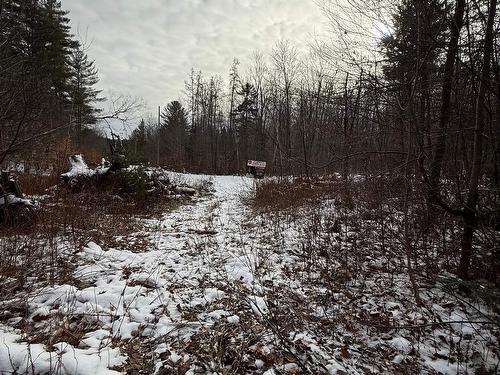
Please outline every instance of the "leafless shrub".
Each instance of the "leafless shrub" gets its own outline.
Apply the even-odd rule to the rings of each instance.
[[[281,181],[274,179],[267,179],[256,184],[255,195],[253,199],[253,206],[259,210],[270,211],[275,210],[279,211],[301,206],[308,202],[316,202],[322,199],[326,199],[333,191],[331,182],[327,180],[314,180],[308,181],[301,179],[285,180]]]

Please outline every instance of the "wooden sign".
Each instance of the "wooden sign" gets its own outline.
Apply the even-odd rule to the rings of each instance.
[[[262,161],[251,160],[247,160],[247,173],[251,174],[256,178],[263,178],[267,164],[266,162]]]
[[[247,167],[252,167],[256,168],[265,169],[267,164],[267,163],[263,161],[249,160],[247,162]]]

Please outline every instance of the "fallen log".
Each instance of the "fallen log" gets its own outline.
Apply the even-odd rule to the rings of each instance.
[[[73,155],[69,157],[70,169],[68,172],[61,174],[60,179],[65,183],[73,187],[80,185],[82,181],[87,180],[91,178],[96,175],[96,171],[92,170],[85,162],[82,155]]]

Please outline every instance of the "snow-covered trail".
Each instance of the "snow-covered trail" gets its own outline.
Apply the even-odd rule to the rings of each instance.
[[[128,241],[128,249],[103,248],[95,243],[90,243],[79,255],[79,264],[74,274],[79,286],[71,285],[58,285],[41,291],[29,301],[30,319],[44,322],[55,316],[72,317],[91,317],[98,321],[98,330],[88,329],[77,346],[62,342],[55,352],[48,352],[40,345],[36,346],[37,356],[33,359],[20,335],[3,326],[0,341],[9,342],[9,351],[0,350],[0,372],[33,365],[42,372],[54,365],[54,357],[62,358],[60,365],[73,370],[75,374],[115,373],[111,368],[118,368],[126,362],[125,356],[118,350],[112,348],[112,343],[139,337],[150,339],[159,339],[167,335],[179,338],[183,336],[189,337],[201,327],[213,324],[215,320],[223,318],[235,323],[240,319],[229,311],[207,307],[224,297],[225,293],[214,285],[234,281],[247,285],[251,291],[255,286],[253,275],[257,258],[251,238],[244,229],[246,207],[241,198],[252,189],[255,180],[244,177],[220,176],[212,178],[215,192],[198,198],[165,215],[159,220],[147,220],[147,232],[151,245],[147,251],[136,252],[133,235]],[[184,175],[181,177],[189,182],[207,178],[207,176]],[[179,360],[170,348],[172,362]],[[167,348],[158,347],[158,355]]]
[[[244,177],[171,174],[171,178],[193,184],[211,179],[215,192],[199,196],[156,219],[139,219],[146,229],[119,239],[120,248],[108,248],[92,242],[75,255],[76,267],[67,284],[51,286],[34,292],[22,301],[27,304],[25,316],[12,319],[0,327],[0,374],[70,374],[74,375],[163,374],[330,374],[412,373],[453,375],[471,373],[466,369],[479,358],[491,368],[500,366],[497,333],[487,325],[472,324],[489,316],[494,320],[499,316],[481,303],[454,296],[438,284],[420,280],[423,308],[412,303],[411,287],[405,270],[385,272],[381,265],[398,259],[395,254],[377,252],[374,241],[361,244],[356,242],[356,233],[346,220],[340,231],[319,231],[331,225],[338,214],[334,200],[323,200],[320,205],[303,206],[291,212],[255,213],[246,202],[257,181]],[[352,257],[360,274],[353,277],[344,271],[343,255]],[[461,364],[454,360],[465,347],[476,359]],[[32,332],[27,334],[13,328],[26,324]],[[414,326],[426,328],[418,335],[412,330]],[[460,322],[444,326],[428,322]],[[144,237],[150,246],[144,248]]]
[[[223,176],[217,176],[214,181],[215,194],[202,197],[189,205],[185,205],[171,213],[167,213],[159,223],[159,227],[154,236],[155,250],[149,253],[143,254],[144,259],[150,259],[153,264],[159,260],[159,264],[163,265],[164,282],[181,286],[192,284],[194,279],[201,283],[209,277],[213,279],[222,277],[249,283],[253,281],[252,272],[255,260],[254,254],[248,250],[248,243],[251,239],[244,229],[246,219],[245,214],[247,209],[241,199],[252,189],[254,181],[245,177]]]
[[[251,245],[248,234],[242,231],[246,209],[241,199],[253,186],[253,180],[244,177],[218,176],[213,179],[215,193],[195,199],[192,203],[180,206],[177,210],[167,213],[159,220],[149,221],[149,234],[152,245],[148,251],[135,253],[133,248],[127,250],[103,249],[91,243],[85,251],[84,263],[76,272],[78,279],[97,285],[81,292],[79,299],[88,304],[94,303],[90,295],[106,296],[110,298],[97,298],[95,309],[113,313],[113,306],[117,306],[115,322],[111,322],[110,333],[114,338],[129,339],[139,333],[146,337],[161,337],[180,328],[188,334],[200,326],[213,323],[210,309],[203,311],[205,307],[224,297],[224,292],[213,285],[233,281],[253,286],[257,248]],[[207,176],[184,176],[191,183]],[[194,320],[191,310],[199,312]],[[231,314],[219,311],[218,315]],[[82,298],[87,292],[89,298]]]

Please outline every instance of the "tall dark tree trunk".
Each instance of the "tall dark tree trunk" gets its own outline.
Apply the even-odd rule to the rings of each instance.
[[[446,153],[446,144],[447,130],[451,115],[451,98],[454,72],[456,56],[458,51],[460,31],[463,25],[465,5],[465,0],[456,0],[456,4],[454,17],[450,27],[451,33],[445,60],[440,112],[438,132],[438,137],[433,149],[433,156],[430,167],[429,185],[429,190],[431,201],[435,201],[439,199],[440,195],[440,181],[443,161]]]
[[[477,207],[479,195],[478,187],[483,163],[483,144],[485,124],[486,98],[487,83],[490,75],[490,64],[493,51],[493,29],[497,4],[497,0],[490,0],[484,45],[483,60],[477,100],[476,104],[474,146],[472,164],[472,168],[469,181],[468,194],[464,211],[464,230],[462,240],[462,245],[460,262],[458,272],[458,276],[464,279],[468,278],[472,251],[473,236],[477,223]]]

